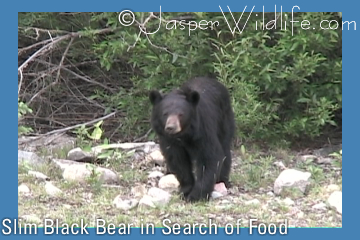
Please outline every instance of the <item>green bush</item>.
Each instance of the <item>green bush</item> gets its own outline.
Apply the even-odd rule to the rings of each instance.
[[[133,85],[129,88],[123,88],[114,95],[95,87],[91,99],[104,103],[109,109],[119,109],[127,115],[122,120],[122,127],[118,129],[124,136],[144,134],[150,127],[148,120],[151,108],[147,96],[148,90],[156,88],[165,91],[178,86],[191,77],[203,75],[217,76],[230,90],[237,123],[237,136],[245,140],[267,140],[290,139],[296,137],[314,137],[323,134],[324,127],[339,124],[342,116],[335,118],[335,113],[341,112],[342,100],[342,40],[341,29],[327,30],[315,29],[304,30],[300,28],[300,22],[295,23],[293,35],[291,27],[291,13],[283,14],[283,21],[287,21],[287,30],[281,30],[278,24],[276,29],[261,30],[262,14],[252,15],[244,25],[249,13],[245,13],[240,22],[240,28],[245,27],[241,35],[237,30],[233,35],[222,14],[218,13],[162,13],[162,18],[166,21],[183,16],[192,16],[192,20],[198,22],[204,19],[208,21],[218,21],[219,25],[212,29],[190,31],[177,29],[170,30],[165,28],[166,22],[162,23],[157,33],[146,36],[142,34],[138,37],[139,29],[137,25],[126,27],[119,24],[117,13],[83,13],[74,15],[71,22],[63,20],[63,16],[48,12],[46,16],[29,14],[19,16],[19,25],[31,26],[36,24],[46,28],[56,28],[72,31],[81,31],[83,36],[78,47],[68,50],[73,62],[95,59],[99,59],[101,66],[111,74],[120,73],[130,79]],[[322,20],[336,20],[341,23],[341,15],[334,13],[296,13],[296,20],[307,19],[313,26],[318,26]],[[153,32],[158,29],[159,19],[152,19],[145,25],[147,32]],[[136,19],[141,22],[148,18],[149,13],[136,13]],[[236,27],[230,13],[226,13],[226,18],[232,28]],[[96,34],[96,31],[106,27],[114,29],[108,33]],[[265,13],[265,23],[275,18],[273,13]],[[237,20],[241,13],[232,13]]]
[[[28,113],[32,113],[32,111],[26,104],[18,100],[18,121],[21,120],[22,117]],[[27,134],[33,131],[32,128],[26,126],[20,125],[18,123],[18,136]]]

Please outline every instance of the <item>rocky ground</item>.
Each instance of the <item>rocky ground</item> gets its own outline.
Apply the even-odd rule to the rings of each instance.
[[[232,187],[227,190],[223,184],[216,185],[210,201],[191,204],[180,199],[177,192],[178,182],[173,175],[165,175],[164,161],[157,144],[150,142],[99,145],[85,151],[77,147],[74,139],[61,135],[56,135],[38,139],[19,138],[18,171],[18,205],[19,217],[25,222],[36,223],[42,227],[45,219],[58,220],[59,223],[77,223],[83,220],[90,227],[95,227],[98,218],[109,224],[133,224],[134,228],[150,222],[157,227],[164,227],[164,220],[168,218],[167,226],[176,223],[182,225],[199,223],[209,224],[209,219],[219,227],[223,227],[227,224],[236,225],[239,221],[243,227],[248,227],[250,219],[256,219],[255,223],[276,224],[287,223],[287,227],[342,227],[342,186],[341,145],[330,146],[301,153],[278,149],[264,153],[258,150],[241,148],[233,152],[233,165],[231,177]]]

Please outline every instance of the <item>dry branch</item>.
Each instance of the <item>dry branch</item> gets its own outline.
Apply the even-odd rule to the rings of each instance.
[[[113,112],[107,115],[90,121],[83,123],[78,124],[64,128],[55,130],[53,131],[48,132],[44,134],[40,134],[40,136],[44,136],[51,135],[56,133],[60,133],[64,132],[80,127],[84,125],[86,126],[108,118],[115,115],[118,112]]]

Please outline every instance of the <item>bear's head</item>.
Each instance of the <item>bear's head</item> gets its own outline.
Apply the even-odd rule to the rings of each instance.
[[[164,133],[171,136],[180,135],[188,130],[196,117],[196,108],[198,103],[200,99],[200,95],[197,91],[193,91],[189,89],[183,90],[176,90],[166,95],[162,95],[162,94],[155,90],[151,91],[149,95],[149,99],[153,106],[152,121],[153,125],[158,133]]]

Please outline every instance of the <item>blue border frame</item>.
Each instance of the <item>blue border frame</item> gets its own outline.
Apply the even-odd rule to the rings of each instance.
[[[1,139],[2,157],[2,163],[0,181],[3,185],[1,190],[0,219],[0,236],[4,228],[1,223],[4,218],[17,219],[17,187],[16,174],[17,164],[14,158],[16,151],[15,147],[17,142],[16,135],[11,135],[11,131],[16,130],[15,107],[16,102],[15,95],[17,88],[16,82],[11,80],[17,72],[15,68],[15,54],[17,30],[17,12],[81,11],[99,11],[119,12],[125,9],[129,9],[133,11],[158,12],[161,5],[162,12],[181,12],[185,11],[202,12],[220,12],[219,5],[224,12],[228,12],[227,7],[228,5],[232,12],[242,12],[247,4],[247,11],[255,5],[255,11],[262,11],[262,6],[265,6],[265,11],[273,12],[275,6],[283,8],[283,12],[291,10],[293,6],[299,6],[300,10],[293,10],[304,12],[343,12],[343,21],[355,21],[360,24],[359,9],[360,3],[353,1],[311,1],[307,0],[297,1],[247,1],[218,1],[210,0],[201,2],[185,0],[172,2],[160,0],[147,1],[143,0],[131,1],[96,1],[92,0],[84,1],[71,1],[67,0],[52,2],[47,0],[33,1],[23,1],[9,2],[5,7],[4,3],[1,18],[3,25],[2,29],[3,53],[1,66],[3,70],[2,81],[5,92],[0,95],[0,102],[3,103],[1,123],[4,133]],[[349,238],[353,238],[350,232],[357,230],[357,219],[356,212],[358,199],[354,193],[357,189],[356,178],[351,181],[347,179],[358,171],[360,162],[356,160],[357,138],[359,131],[356,127],[358,124],[356,116],[351,117],[356,110],[359,83],[357,74],[354,73],[359,67],[358,59],[359,51],[358,43],[359,33],[355,30],[343,30],[343,54],[344,58],[343,71],[344,82],[343,91],[343,102],[349,106],[344,106],[343,122],[345,159],[344,170],[345,176],[343,190],[344,194],[343,215],[343,229],[288,229],[288,236],[296,239],[313,238],[338,239],[344,235],[349,234]],[[242,237],[249,236],[248,229],[241,229],[241,235],[228,235],[234,237]],[[130,237],[140,237],[140,229],[132,229]],[[156,229],[156,234],[147,236],[153,238],[166,236],[161,233],[161,229]],[[207,237],[214,237],[225,236],[224,229],[218,229],[218,235],[207,235]],[[90,236],[96,236],[95,229],[89,229]],[[38,229],[38,236],[43,236],[43,229]],[[351,104],[354,104],[354,112],[350,111]],[[256,232],[252,236],[261,237]],[[349,132],[353,133],[354,139],[350,136]],[[186,236],[194,237],[200,234]],[[349,167],[349,158],[352,166]],[[37,237],[27,235],[20,236]],[[10,235],[16,237],[21,235]],[[280,237],[276,234],[275,238]]]

